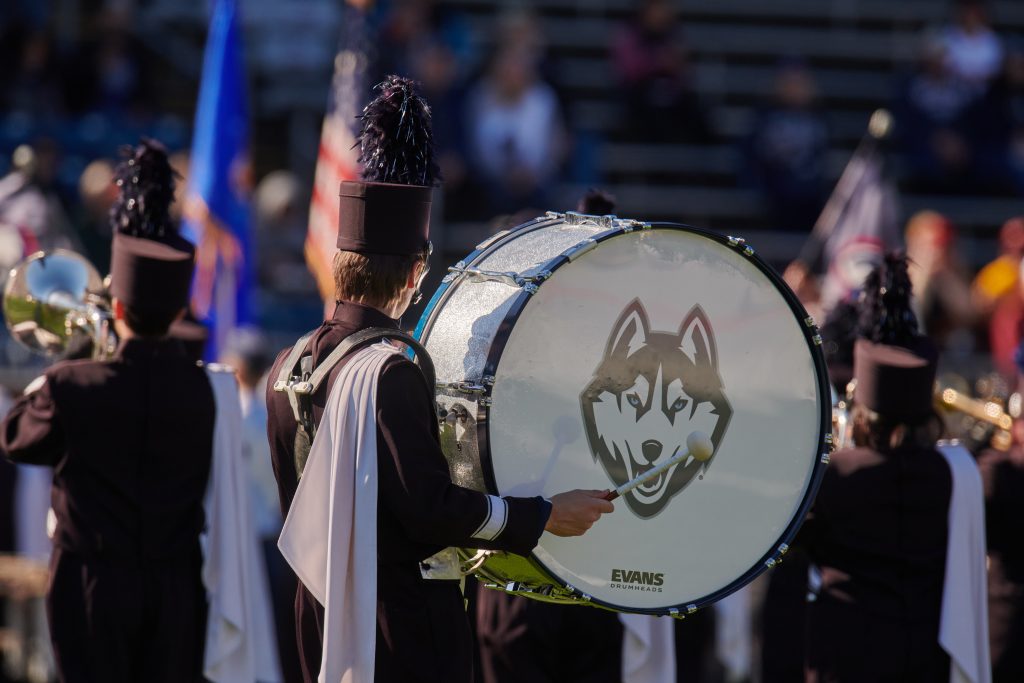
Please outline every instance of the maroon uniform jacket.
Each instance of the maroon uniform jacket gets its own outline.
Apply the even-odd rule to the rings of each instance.
[[[997,683],[1024,681],[1024,454],[1021,446],[1016,446],[1011,454],[988,450],[979,457],[979,466],[984,483],[986,503],[986,532],[989,565],[988,580],[990,641],[993,666],[993,681]]]
[[[378,567],[376,681],[459,683],[472,681],[472,642],[458,581],[423,580],[418,563],[448,546],[494,548],[527,555],[537,543],[551,507],[541,498],[508,498],[507,526],[492,543],[471,539],[488,515],[487,496],[454,485],[439,445],[434,400],[419,369],[405,357],[397,356],[386,362],[379,379],[377,400],[378,482]],[[286,394],[273,391],[273,381],[267,384],[268,434],[283,512],[286,516],[297,486],[293,452],[296,424]],[[373,308],[344,301],[308,341],[315,368],[346,336],[369,327],[398,328],[396,321]],[[315,682],[321,664],[322,608],[300,583],[296,598],[296,614],[301,662],[306,680]],[[313,398],[314,420],[319,424],[329,392],[345,361],[341,361]],[[290,349],[280,353],[269,376],[275,380]]]
[[[821,571],[821,590],[807,612],[807,681],[949,681],[949,659],[938,643],[947,544],[949,504],[953,482],[946,459],[934,449],[907,448],[885,453],[857,447],[834,453],[812,511],[798,538]]]
[[[47,602],[50,630],[61,680],[66,682],[133,681],[190,682],[200,680],[205,629],[205,593],[201,581],[199,537],[204,524],[203,501],[210,467],[215,411],[214,395],[204,370],[186,356],[179,341],[129,340],[123,342],[112,361],[68,361],[49,368],[42,388],[19,399],[3,422],[0,446],[12,461],[53,466],[52,504],[57,520]]]

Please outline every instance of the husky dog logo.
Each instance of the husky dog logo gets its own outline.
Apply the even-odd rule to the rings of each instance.
[[[609,337],[603,358],[580,398],[586,434],[593,456],[600,462],[616,488],[649,470],[686,447],[687,436],[697,429],[709,434],[716,453],[728,426],[732,413],[718,369],[717,348],[712,328],[702,308],[696,304],[684,318],[677,332],[651,331],[647,314],[639,299],[634,299],[620,315]],[[691,456],[670,468],[656,478],[624,495],[623,499],[634,514],[643,519],[654,517],[714,459],[702,463]]]

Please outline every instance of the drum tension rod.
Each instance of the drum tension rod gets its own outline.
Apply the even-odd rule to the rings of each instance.
[[[478,268],[461,265],[449,267],[449,274],[444,278],[445,282],[450,282],[460,276],[465,277],[470,283],[485,282],[496,282],[510,286],[523,289],[531,294],[536,292],[539,284],[551,277],[551,272],[546,270],[533,275],[521,275],[515,272],[504,272],[483,270]]]
[[[493,385],[495,380],[493,376],[489,375],[485,375],[479,380],[464,380],[456,382],[436,382],[436,389],[440,391],[451,391],[476,396],[482,395],[488,392]]]

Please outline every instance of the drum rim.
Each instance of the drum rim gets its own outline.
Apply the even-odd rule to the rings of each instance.
[[[689,602],[661,608],[639,608],[627,607],[596,598],[563,580],[532,552],[527,560],[553,584],[586,602],[615,611],[664,616],[684,616],[716,602],[735,592],[781,562],[811,509],[825,474],[831,450],[831,404],[827,370],[817,325],[780,275],[755,252],[744,240],[683,223],[667,222],[642,223],[623,220],[586,240],[598,244],[614,237],[639,230],[662,229],[693,233],[716,242],[745,256],[775,287],[782,296],[801,327],[814,364],[820,405],[818,446],[808,484],[796,512],[769,551],[744,573],[718,590]],[[519,291],[496,331],[485,361],[484,374],[494,378],[515,324],[533,297],[528,291]],[[502,245],[529,232],[566,221],[565,215],[550,212],[546,215],[486,240],[458,264],[462,267],[473,265]],[[495,479],[490,445],[489,422],[490,407],[477,400],[477,436],[484,481],[489,493],[500,496]],[[441,303],[448,298],[458,277],[446,277],[426,307],[413,335],[421,342],[432,327]],[[552,273],[572,260],[563,252],[545,263],[541,269]],[[603,217],[581,217],[596,219]]]

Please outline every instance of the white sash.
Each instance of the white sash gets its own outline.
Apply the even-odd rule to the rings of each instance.
[[[751,676],[752,660],[752,629],[751,588],[749,584],[714,604],[716,620],[715,627],[715,649],[717,657],[724,667],[727,681],[736,681],[749,680]]]
[[[214,393],[216,408],[213,455],[204,505],[208,529],[201,538],[204,557],[202,579],[208,595],[209,607],[203,669],[204,677],[216,683],[275,683],[282,680],[278,658],[264,557],[251,516],[247,475],[241,447],[242,419],[237,383],[232,369],[214,364],[205,366]]]
[[[619,618],[623,626],[622,661],[622,680],[626,683],[676,683],[676,666],[674,633],[675,619],[671,617],[659,617],[637,614],[620,613]]]
[[[948,540],[939,637],[940,644],[951,657],[950,677],[951,683],[991,683],[987,605],[986,550],[983,488],[979,471],[969,452],[956,442],[938,444],[938,449],[948,462],[952,477],[952,493],[949,507]]]
[[[279,540],[280,549],[302,583],[325,608],[321,667],[318,679],[319,683],[373,683],[376,632],[377,562],[377,446],[376,397],[379,374],[386,360],[399,351],[389,344],[377,344],[359,351],[344,365],[333,385]]]

